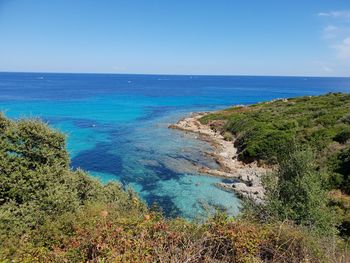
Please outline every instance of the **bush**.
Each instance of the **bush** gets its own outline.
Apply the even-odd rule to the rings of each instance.
[[[339,188],[345,192],[345,193],[350,194],[350,148],[346,148],[338,154],[337,159],[337,161],[335,165],[335,171],[340,178],[339,180],[340,182],[338,186]]]
[[[267,190],[266,203],[266,209],[271,217],[280,220],[289,220],[309,228],[312,230],[324,235],[336,234],[336,228],[337,222],[335,213],[328,207],[329,199],[324,185],[326,177],[320,172],[316,171],[315,166],[314,153],[309,150],[302,150],[297,147],[291,147],[290,151],[284,153],[279,161],[279,167],[276,173],[267,176],[264,181]]]
[[[138,199],[132,191],[126,192],[116,183],[112,183],[105,185],[90,177],[82,171],[70,171],[68,155],[65,145],[65,136],[59,132],[51,130],[48,126],[37,120],[28,120],[10,121],[0,114],[0,242],[9,255],[16,252],[18,240],[38,229],[42,225],[68,213],[74,213],[80,209],[86,204],[96,202],[104,204],[112,204],[121,211],[137,212],[141,214],[147,209]],[[41,242],[47,238],[42,238]]]
[[[346,143],[350,138],[350,128],[346,128],[348,129],[345,129],[339,132],[333,139],[338,142],[342,144]]]
[[[233,135],[229,132],[224,132],[223,136],[224,140],[229,141],[233,141]]]
[[[264,160],[270,164],[275,164],[280,153],[285,148],[289,146],[293,142],[294,138],[293,132],[287,131],[280,132],[272,129],[261,126],[253,126],[253,128],[244,133],[240,135],[235,143],[236,146],[239,150],[239,155],[240,159],[244,161],[257,160]]]

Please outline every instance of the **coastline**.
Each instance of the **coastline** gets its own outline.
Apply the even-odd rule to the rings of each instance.
[[[175,124],[170,125],[169,128],[179,130],[188,133],[194,133],[199,135],[198,139],[209,143],[215,150],[211,152],[207,152],[219,165],[219,169],[211,169],[207,167],[197,166],[198,172],[213,176],[236,180],[238,182],[226,182],[218,183],[217,186],[225,190],[231,191],[235,192],[238,196],[251,199],[258,203],[263,202],[265,190],[262,185],[261,178],[268,170],[268,169],[258,166],[255,162],[248,164],[246,164],[238,160],[238,155],[237,150],[234,146],[234,137],[232,141],[227,141],[219,132],[215,131],[210,127],[210,123],[207,125],[200,123],[199,119],[210,113],[206,112],[202,112],[198,113],[193,113],[188,117],[181,119]]]

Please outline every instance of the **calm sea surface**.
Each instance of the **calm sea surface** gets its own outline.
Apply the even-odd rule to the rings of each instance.
[[[350,78],[315,78],[305,77],[191,76],[87,74],[7,73],[0,73],[0,109],[10,118],[29,117],[39,117],[66,134],[73,167],[81,167],[104,182],[115,180],[133,188],[149,204],[157,203],[167,216],[183,216],[190,219],[205,217],[216,208],[225,209],[231,214],[237,214],[240,203],[235,195],[216,188],[214,184],[223,180],[197,174],[193,166],[193,162],[201,163],[213,168],[217,165],[203,153],[211,148],[205,143],[196,140],[194,135],[186,135],[178,131],[167,129],[168,125],[193,112],[219,109],[236,104],[247,104],[279,98],[292,97],[302,95],[315,95],[330,92],[350,92]]]

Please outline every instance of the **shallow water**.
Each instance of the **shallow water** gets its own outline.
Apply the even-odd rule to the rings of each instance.
[[[337,91],[350,92],[350,78],[246,77],[176,76],[86,74],[0,73],[0,109],[12,118],[25,117],[40,117],[54,127],[66,133],[68,138],[68,145],[73,167],[81,167],[103,181],[117,180],[126,186],[132,187],[149,204],[157,203],[167,216],[183,216],[190,219],[207,217],[216,208],[227,210],[231,214],[237,214],[240,202],[233,193],[226,192],[215,187],[215,183],[222,181],[222,179],[197,174],[192,162],[201,163],[210,167],[216,167],[215,163],[203,153],[210,150],[210,145],[195,139],[196,135],[187,135],[179,131],[168,129],[168,125],[194,111],[214,110],[237,104],[246,104],[278,98],[302,95],[313,95]]]

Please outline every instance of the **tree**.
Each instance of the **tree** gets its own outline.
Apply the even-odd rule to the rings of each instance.
[[[327,175],[324,171],[319,171],[316,165],[314,152],[310,148],[304,149],[297,145],[290,145],[289,149],[286,146],[278,160],[278,165],[275,171],[264,176],[262,180],[266,191],[265,202],[259,205],[254,204],[251,200],[246,200],[243,211],[245,217],[253,217],[263,222],[270,221],[288,221],[301,226],[306,227],[316,233],[324,235],[332,235],[337,233],[336,227],[339,223],[335,213],[328,204],[330,204],[327,187]]]
[[[305,226],[320,233],[325,234],[335,233],[335,229],[336,223],[334,214],[328,206],[329,198],[328,200],[327,191],[324,186],[325,178],[325,174],[316,170],[314,154],[310,149],[302,150],[298,146],[293,146],[283,154],[279,161],[279,165],[277,171],[273,174],[268,175],[264,178],[264,182],[266,189],[266,202],[265,207],[269,215],[279,220],[291,220],[297,224]]]
[[[0,243],[10,235],[19,234],[30,231],[41,225],[46,221],[51,220],[65,213],[74,213],[86,203],[93,202],[113,205],[116,209],[145,210],[144,204],[140,202],[139,206],[133,204],[133,199],[139,199],[131,192],[125,192],[120,185],[116,183],[102,184],[82,171],[72,171],[69,166],[69,157],[66,147],[65,136],[61,133],[52,129],[47,125],[37,120],[20,120],[16,121],[10,120],[0,113]]]

